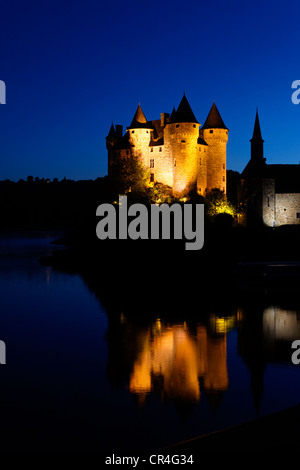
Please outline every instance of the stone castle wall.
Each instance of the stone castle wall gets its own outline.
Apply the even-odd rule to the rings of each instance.
[[[300,224],[300,193],[277,193],[275,196],[276,223],[276,226],[288,224]],[[297,218],[297,213],[299,215]]]
[[[202,134],[205,141],[208,145],[207,168],[207,190],[209,191],[215,188],[218,188],[226,193],[226,147],[228,139],[228,130],[224,129],[203,129]]]
[[[167,125],[165,129],[165,142],[169,142],[173,163],[173,194],[176,196],[184,195],[197,188],[198,170],[199,159],[198,161],[199,146],[197,142],[199,134],[199,124],[191,123],[173,123]]]

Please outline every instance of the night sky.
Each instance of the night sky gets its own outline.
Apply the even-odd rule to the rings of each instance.
[[[250,143],[257,106],[265,145],[265,154],[268,163],[300,163],[300,106],[292,103],[292,81],[300,79],[299,56],[300,34],[300,2],[288,0],[284,2],[260,1],[153,1],[39,0],[0,0],[0,77],[6,84],[6,104],[0,106],[0,179],[18,180],[29,175],[48,178],[93,179],[107,174],[107,156],[105,140],[112,122],[129,126],[139,102],[148,120],[159,119],[161,112],[171,112],[173,105],[178,106],[184,91],[198,121],[203,124],[214,100],[230,133],[227,149],[227,169],[242,171],[250,157]]]

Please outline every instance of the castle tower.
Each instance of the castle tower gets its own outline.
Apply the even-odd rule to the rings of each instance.
[[[262,138],[259,119],[258,114],[258,110],[256,110],[256,114],[254,127],[253,134],[252,138],[250,139],[251,145],[251,160],[255,163],[264,162],[263,151],[263,145],[264,141]]]
[[[151,136],[152,126],[147,120],[139,104],[130,126],[126,129],[129,134],[129,142],[132,148],[132,154],[139,158],[146,169],[149,168],[149,144]]]
[[[178,107],[177,111],[173,110],[171,115],[170,122],[166,125],[164,133],[164,138],[165,152],[172,155],[173,175],[173,194],[176,196],[182,196],[197,188],[198,166],[198,149],[199,125],[185,95],[184,95]]]
[[[200,130],[200,135],[208,145],[207,163],[207,192],[215,188],[217,188],[226,193],[226,149],[228,138],[228,131],[214,102],[203,126]]]

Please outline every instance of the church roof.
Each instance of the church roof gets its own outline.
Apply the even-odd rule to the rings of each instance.
[[[209,113],[203,126],[202,129],[213,129],[215,128],[228,129],[225,125],[222,119],[217,107],[214,102]]]
[[[256,110],[256,116],[255,121],[253,135],[251,140],[250,138],[250,142],[255,141],[261,140],[263,143],[264,141],[262,138],[261,132],[259,119],[258,114],[258,110]]]
[[[185,95],[185,93],[177,109],[177,111],[175,111],[175,107],[173,110],[171,114],[171,122],[179,123],[181,122],[185,122],[198,123],[187,99]]]
[[[135,114],[131,123],[131,124],[128,129],[147,128],[151,128],[147,122],[147,120],[144,114],[140,105],[141,104],[139,104]]]
[[[240,177],[247,179],[254,179],[258,178],[267,179],[275,179],[275,189],[276,193],[300,193],[300,164],[266,164],[265,159],[261,161],[256,161],[250,160],[243,171]]]

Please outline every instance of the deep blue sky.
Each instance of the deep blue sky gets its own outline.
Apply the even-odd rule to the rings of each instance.
[[[298,163],[300,159],[300,106],[292,103],[292,82],[300,78],[300,2],[288,0],[284,2],[264,1],[175,1],[154,0],[150,2],[134,1],[58,0],[0,0],[0,79],[5,81],[7,89],[7,105],[0,105],[0,179],[17,180],[31,175],[48,178],[94,179],[107,173],[107,158],[105,139],[112,122],[129,126],[139,102],[148,120],[159,119],[161,112],[171,112],[173,105],[178,106],[184,91],[199,122],[203,124],[214,100],[226,125],[230,129],[227,158],[228,168],[241,171],[249,159],[256,107],[258,107],[266,155],[268,163]]]

